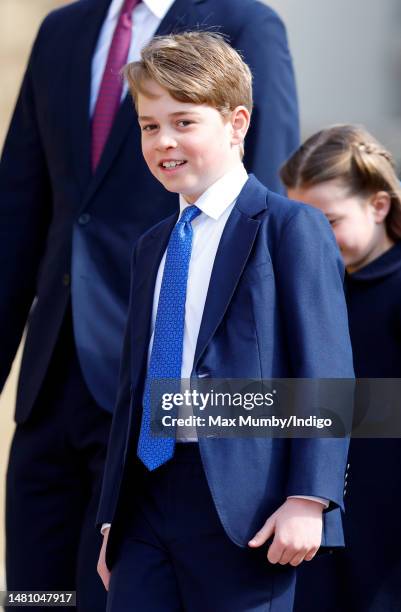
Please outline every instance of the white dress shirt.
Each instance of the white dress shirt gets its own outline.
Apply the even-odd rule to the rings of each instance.
[[[165,15],[175,0],[143,0],[133,9],[132,16],[132,32],[131,43],[126,63],[140,60],[140,53],[143,47],[151,40]],[[91,94],[90,97],[90,116],[94,115],[93,114],[111,42],[118,19],[119,14],[124,0],[112,0],[106,17],[103,23],[92,60]],[[122,100],[127,93],[128,87],[126,83],[123,84]]]

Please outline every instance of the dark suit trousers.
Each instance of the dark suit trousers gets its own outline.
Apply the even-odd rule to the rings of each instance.
[[[77,590],[78,610],[85,612],[105,611],[106,594],[96,570],[97,560],[102,537],[94,527],[111,417],[97,406],[89,393],[82,377],[73,342],[71,315],[67,314],[49,370],[31,417],[26,424],[17,425],[11,449],[7,479],[6,526],[7,536],[6,559],[7,586],[9,590]]]
[[[294,568],[270,565],[266,558],[266,548],[255,550],[237,547],[226,535],[216,512],[201,463],[197,444],[177,444],[174,458],[162,467],[148,474],[139,491],[135,487],[135,506],[125,526],[125,536],[120,546],[112,572],[106,612],[288,612],[292,610],[295,581]]]

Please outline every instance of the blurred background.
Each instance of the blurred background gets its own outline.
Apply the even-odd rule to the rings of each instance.
[[[372,0],[336,0],[332,2],[317,0],[271,0],[268,4],[280,14],[286,25],[295,67],[300,106],[302,137],[306,137],[321,127],[338,122],[361,122],[393,152],[399,166],[401,162],[401,62],[401,5],[399,0],[383,0],[379,3]],[[2,146],[31,45],[41,20],[50,10],[69,2],[60,0],[0,0],[0,147]],[[4,484],[8,453],[13,429],[12,417],[19,360],[17,356],[7,384],[0,398],[0,590],[4,588]]]

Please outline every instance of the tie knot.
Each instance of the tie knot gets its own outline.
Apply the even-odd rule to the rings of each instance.
[[[193,219],[197,217],[201,212],[201,211],[197,206],[193,205],[185,208],[181,215],[181,216],[179,220],[180,223],[191,223]]]
[[[122,6],[120,14],[122,15],[127,13],[131,13],[132,11],[141,0],[124,0],[123,6]]]

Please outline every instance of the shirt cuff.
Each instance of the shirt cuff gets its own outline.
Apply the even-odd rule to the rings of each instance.
[[[323,498],[313,496],[299,495],[292,495],[287,497],[287,499],[296,498],[309,500],[314,501],[320,503],[324,506],[324,509],[327,509],[329,505],[329,501]]]
[[[106,529],[111,527],[111,523],[103,523],[100,531],[103,536]]]

